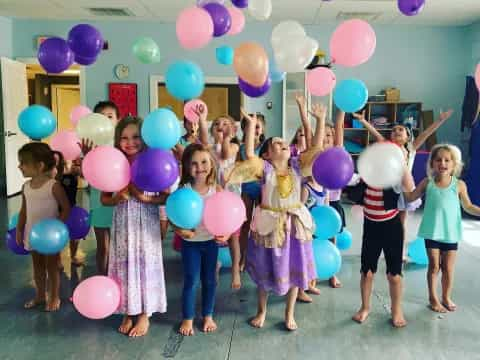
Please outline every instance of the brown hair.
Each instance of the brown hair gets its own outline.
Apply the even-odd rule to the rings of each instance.
[[[53,152],[48,144],[43,143],[39,142],[32,142],[24,145],[20,148],[18,152],[18,156],[21,162],[28,163],[36,165],[43,163],[45,168],[44,169],[45,172],[52,170],[55,166],[55,160]]]
[[[93,112],[96,113],[101,113],[104,109],[108,108],[112,108],[115,111],[117,119],[120,119],[120,114],[118,106],[113,102],[111,101],[99,101],[95,106]]]
[[[266,132],[265,131],[266,121],[265,116],[261,113],[257,112],[256,115],[257,119],[261,121],[263,126],[263,132]],[[243,133],[242,143],[243,142],[245,142],[245,135],[246,119],[243,118],[241,121],[241,129]],[[265,137],[264,133],[262,133],[259,138],[260,142],[261,143],[263,143],[265,141]],[[253,116],[255,114],[249,114],[249,116]]]
[[[55,159],[55,155],[57,155],[59,160],[58,161],[57,165],[56,163],[57,174],[55,178],[55,180],[60,181],[60,183],[62,179],[64,174],[65,166],[65,160],[63,154],[59,151],[52,151]]]
[[[183,153],[181,162],[182,164],[182,173],[180,183],[181,186],[188,184],[193,184],[194,180],[190,173],[191,171],[191,166],[193,155],[197,152],[206,152],[209,156],[211,163],[211,171],[207,178],[207,184],[211,186],[212,185],[216,185],[217,178],[217,174],[216,165],[214,157],[209,148],[201,144],[195,143],[196,144],[191,144],[186,147]]]
[[[142,118],[138,117],[127,116],[118,122],[115,128],[114,141],[114,145],[116,148],[121,150],[120,147],[120,143],[122,134],[125,129],[126,128],[130,125],[134,125],[138,127],[139,133],[140,134],[142,123],[143,122]],[[142,147],[145,148],[146,146],[142,138]]]

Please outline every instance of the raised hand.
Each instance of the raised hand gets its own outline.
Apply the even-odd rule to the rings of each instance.
[[[444,121],[445,121],[450,118],[453,112],[453,109],[450,109],[445,112],[441,112],[440,111],[439,120],[443,122]]]
[[[198,116],[201,121],[206,121],[207,119],[208,111],[205,106],[201,105],[203,104],[198,104],[191,110]]]
[[[298,105],[305,106],[305,99],[304,95],[300,92],[296,92],[295,95],[295,99]]]
[[[79,145],[84,156],[94,148],[94,144],[92,140],[88,139],[82,138],[80,143],[76,143]]]
[[[361,114],[356,113],[352,113],[352,116],[357,119],[360,120],[365,120],[365,110],[363,110]]]
[[[327,110],[327,107],[322,103],[318,104],[314,104],[312,105],[312,109],[309,113],[317,119],[325,118]]]
[[[247,121],[256,125],[257,117],[255,113],[251,116],[247,113],[243,107],[240,108],[240,109],[242,117],[246,119]]]

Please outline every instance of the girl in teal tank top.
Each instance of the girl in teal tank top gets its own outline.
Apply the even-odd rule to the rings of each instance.
[[[462,169],[461,154],[460,150],[453,145],[439,144],[433,148],[429,158],[427,172],[430,176],[423,180],[413,192],[405,193],[406,201],[411,202],[419,198],[425,193],[425,205],[422,219],[418,235],[425,239],[429,262],[427,276],[430,306],[431,310],[442,313],[456,310],[456,306],[451,299],[452,288],[457,246],[462,237],[462,226],[461,205],[466,212],[480,217],[480,208],[472,204],[469,198],[466,185],[463,181],[458,179]],[[438,272],[442,269],[442,300],[440,301],[436,292]]]

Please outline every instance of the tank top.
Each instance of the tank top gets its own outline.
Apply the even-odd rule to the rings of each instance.
[[[198,242],[202,242],[211,240],[215,237],[214,236],[208,232],[203,223],[202,221],[199,226],[195,229],[195,235],[193,238],[187,239],[183,239],[187,241]],[[198,194],[202,197],[204,201],[217,192],[215,186],[210,186],[207,193],[202,195],[203,194]],[[192,189],[192,186],[189,184],[187,184],[183,187]]]
[[[310,184],[306,183],[305,186],[308,191],[309,194],[305,206],[309,209],[310,209],[315,206],[318,206],[325,205],[326,196],[326,192],[322,191],[318,191],[313,188]]]

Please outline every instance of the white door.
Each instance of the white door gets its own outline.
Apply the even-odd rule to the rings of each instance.
[[[28,106],[28,95],[26,71],[26,65],[22,63],[3,57],[1,59],[1,76],[4,131],[5,141],[6,182],[7,196],[15,194],[21,191],[24,179],[18,167],[18,160],[17,153],[20,147],[29,141],[28,137],[19,130],[17,119],[20,112]]]

